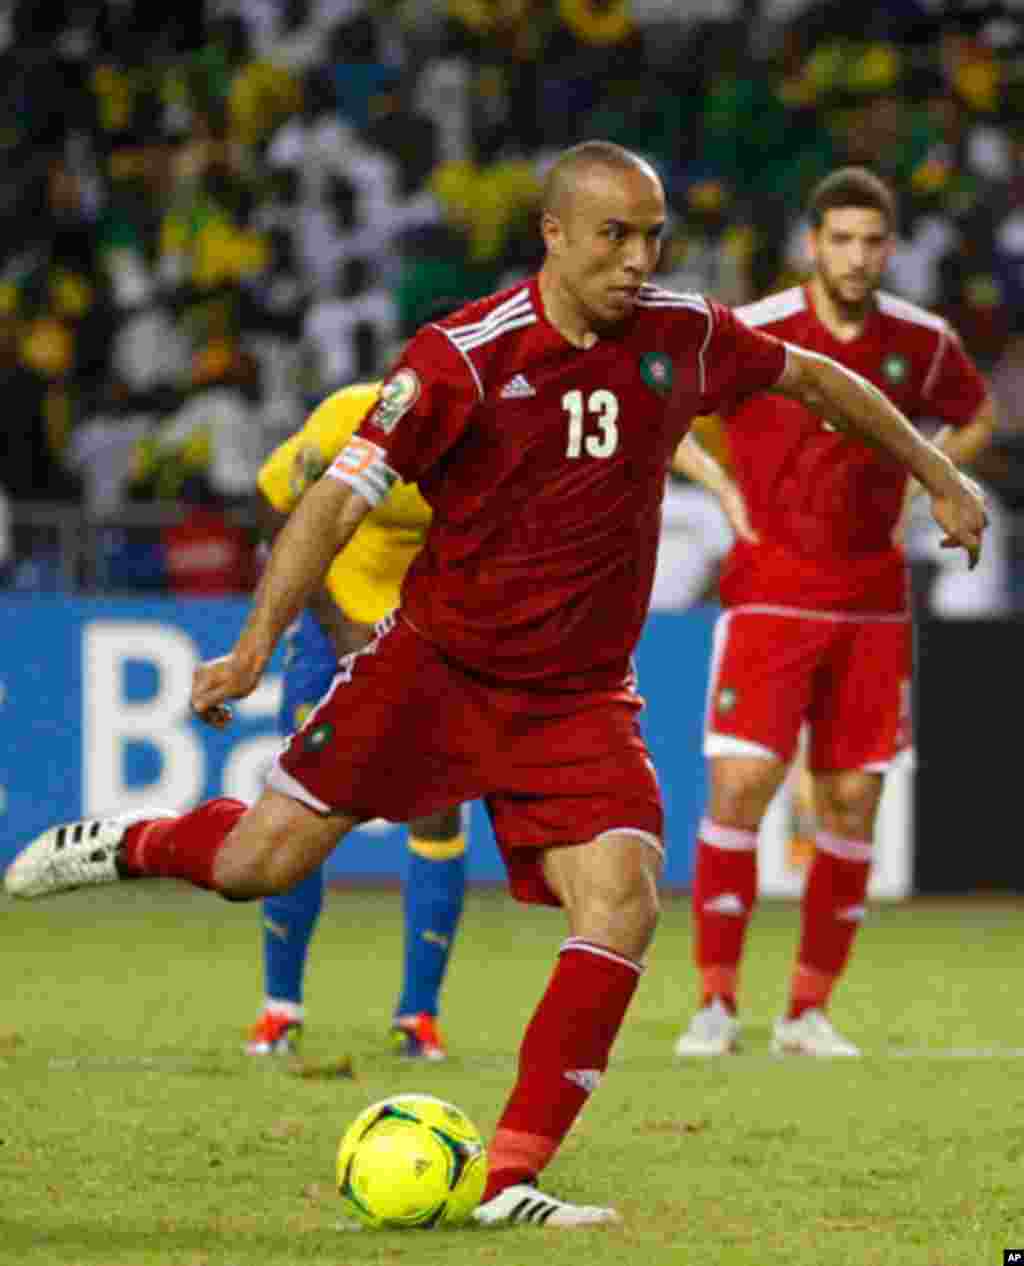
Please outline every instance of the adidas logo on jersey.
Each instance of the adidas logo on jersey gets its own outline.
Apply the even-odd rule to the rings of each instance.
[[[517,374],[505,385],[500,394],[501,399],[510,399],[531,397],[536,395],[536,391],[522,374]]]

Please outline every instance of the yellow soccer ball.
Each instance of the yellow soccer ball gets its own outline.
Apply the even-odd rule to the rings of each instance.
[[[367,1227],[396,1229],[459,1225],[470,1217],[483,1192],[487,1171],[486,1152],[477,1128],[458,1108],[435,1097],[421,1094],[406,1094],[385,1099],[364,1109],[344,1133],[337,1154],[337,1186],[347,1212]]]

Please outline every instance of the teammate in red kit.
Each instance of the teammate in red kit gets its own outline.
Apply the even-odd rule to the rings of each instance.
[[[400,608],[365,649],[345,659],[329,692],[277,761],[255,806],[221,798],[166,820],[151,813],[53,827],[19,855],[6,874],[7,891],[25,898],[136,875],[174,875],[240,900],[294,887],[360,821],[382,815],[401,821],[484,796],[517,899],[564,906],[570,934],[521,1046],[518,1077],[489,1148],[489,1178],[476,1220],[571,1226],[616,1220],[612,1209],[566,1204],[533,1186],[599,1080],[637,982],[656,921],[663,813],[655,774],[639,732],[630,657],[645,615],[654,566],[666,467],[692,416],[772,388],[826,409],[836,422],[873,437],[913,470],[933,495],[933,510],[951,539],[976,554],[986,519],[975,489],[880,396],[846,371],[748,328],[715,303],[646,286],[658,256],[666,208],[660,181],[648,163],[615,145],[591,141],[562,154],[547,177],[541,226],[547,253],[539,275],[417,333],[361,428],[324,477],[308,490],[277,539],[246,625],[231,653],[198,668],[192,707],[214,724],[227,721],[226,702],[252,692],[277,642],[363,516],[399,476],[417,484],[435,512],[426,543],[406,576]]]
[[[827,1057],[860,1053],[833,1028],[825,1010],[864,913],[875,821],[885,769],[909,739],[911,643],[904,555],[897,541],[901,514],[916,489],[892,458],[835,432],[818,410],[775,395],[759,395],[726,410],[723,417],[737,489],[751,529],[739,537],[720,578],[722,606],[711,665],[704,751],[709,760],[710,799],[699,832],[693,902],[702,1004],[676,1045],[678,1055],[719,1055],[735,1047],[740,1033],[736,1009],[738,965],[756,890],[756,838],[763,815],[787,772],[803,723],[809,726],[809,755],[819,826],[802,906],[802,931],[786,1014],[775,1024],[772,1049]],[[877,289],[895,241],[895,201],[888,187],[866,168],[844,168],[826,178],[811,195],[809,246],[815,269],[810,281],[737,310],[745,323],[807,350],[834,358],[876,385],[905,414],[946,424],[938,442],[957,464],[971,461],[990,440],[994,410],[981,377],[945,320]],[[706,464],[692,475],[720,492]]]

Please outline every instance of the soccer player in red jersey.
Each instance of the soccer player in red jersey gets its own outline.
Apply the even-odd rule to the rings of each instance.
[[[15,859],[5,877],[10,894],[31,897],[129,876],[173,875],[241,900],[294,887],[360,821],[382,815],[402,821],[483,796],[518,900],[563,906],[569,928],[550,981],[522,1039],[517,1079],[489,1147],[489,1178],[476,1220],[574,1226],[616,1220],[614,1210],[557,1201],[533,1186],[602,1076],[656,925],[663,812],[656,777],[639,731],[630,658],[644,619],[654,568],[666,468],[693,415],[775,388],[880,443],[931,492],[933,512],[951,540],[977,553],[986,521],[975,488],[878,393],[840,367],[747,327],[715,302],[649,287],[667,211],[660,181],[648,163],[615,145],[591,141],[562,154],[547,177],[541,226],[547,253],[539,275],[419,331],[350,444],[298,504],[277,540],[245,627],[230,654],[198,667],[191,697],[195,711],[215,724],[228,721],[228,703],[253,691],[283,630],[302,608],[354,528],[399,476],[416,482],[435,513],[425,544],[406,576],[399,611],[381,623],[369,646],[342,661],[332,687],[280,756],[256,805],[216,799],[182,815],[94,819],[49,829]]]
[[[905,560],[898,539],[901,514],[917,488],[890,456],[837,432],[817,407],[762,393],[731,405],[722,415],[734,473],[732,496],[740,495],[748,520],[720,576],[723,612],[716,630],[710,676],[704,750],[709,762],[709,802],[699,830],[692,904],[702,1004],[675,1047],[679,1055],[722,1055],[738,1043],[737,978],[744,935],[756,895],[756,832],[786,772],[806,723],[819,829],[802,905],[802,930],[786,1013],[774,1025],[773,1050],[823,1056],[856,1055],[859,1050],[836,1031],[825,1013],[830,994],[845,966],[865,907],[875,820],[886,767],[908,742],[911,645]],[[743,322],[810,352],[830,357],[869,380],[909,417],[942,422],[939,444],[957,464],[971,461],[991,439],[994,409],[981,377],[945,320],[878,288],[895,241],[895,200],[887,186],[866,168],[843,168],[827,177],[811,195],[809,245],[814,271],[809,281],[737,310]],[[714,488],[706,459],[691,474]],[[690,440],[679,451],[686,470]]]

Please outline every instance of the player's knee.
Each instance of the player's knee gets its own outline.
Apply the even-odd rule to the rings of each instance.
[[[214,860],[213,879],[217,891],[228,900],[240,901],[276,895],[290,891],[312,870],[311,864],[319,861],[303,844],[301,823],[292,819],[286,806],[283,812],[270,808],[263,811],[257,806],[246,815],[227,839]]]
[[[873,835],[875,814],[875,803],[861,800],[833,800],[820,805],[821,826],[833,834],[852,839],[868,839]]]
[[[660,907],[657,883],[660,856],[652,846],[638,845],[634,848],[619,850],[615,866],[605,866],[586,876],[578,894],[580,913],[588,925],[629,928],[632,937],[645,942],[652,936],[658,922]]]
[[[866,775],[857,770],[847,774],[835,775],[819,782],[817,796],[822,827],[831,833],[853,839],[870,839],[873,833],[882,781],[875,775]]]
[[[709,816],[722,826],[751,830],[757,829],[785,773],[782,763],[774,760],[754,758],[718,758],[711,762],[711,782],[708,806]]]

